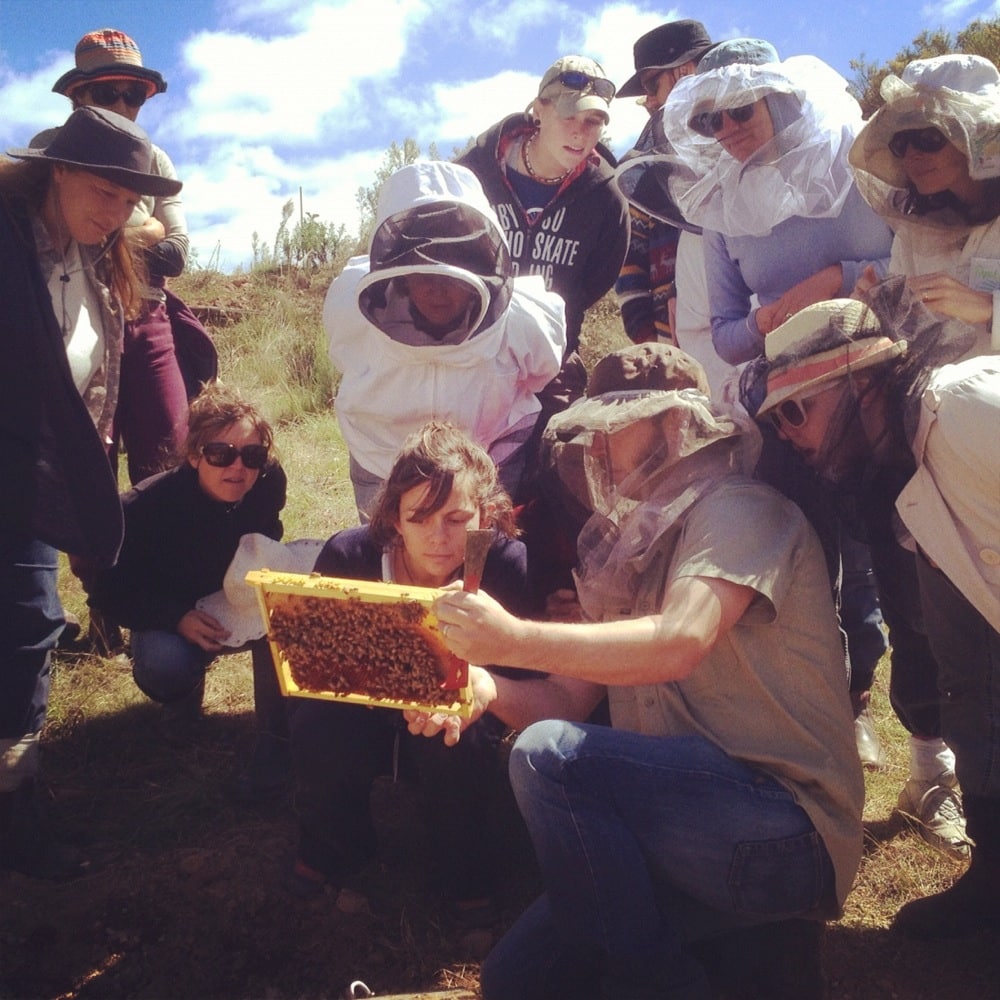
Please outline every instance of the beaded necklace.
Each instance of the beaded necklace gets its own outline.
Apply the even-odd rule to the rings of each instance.
[[[553,178],[541,177],[536,173],[531,164],[528,153],[528,148],[540,132],[536,129],[527,140],[522,143],[521,150],[523,163],[529,176],[533,179],[541,183],[549,185],[556,185],[561,183],[568,176],[572,169],[566,171],[560,176]]]

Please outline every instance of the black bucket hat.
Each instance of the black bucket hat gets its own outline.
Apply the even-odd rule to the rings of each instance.
[[[633,46],[635,73],[618,90],[617,97],[642,96],[644,92],[641,81],[641,73],[648,69],[670,69],[699,58],[713,46],[707,31],[701,22],[694,20],[679,20],[661,25],[640,37]]]
[[[182,182],[150,172],[153,160],[152,146],[146,132],[127,118],[107,109],[81,106],[72,113],[45,148],[8,149],[8,155],[18,159],[32,159],[65,164],[86,170],[140,194],[159,197],[175,195],[182,189]]]

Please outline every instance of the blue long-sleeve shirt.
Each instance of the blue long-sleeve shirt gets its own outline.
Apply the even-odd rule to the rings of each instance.
[[[847,296],[868,264],[886,265],[892,244],[892,231],[852,186],[840,215],[834,218],[810,218],[794,216],[776,225],[768,236],[728,237],[716,232],[705,232],[703,241],[714,347],[723,360],[735,365],[758,357],[764,350],[764,336],[756,324],[751,298],[755,294],[760,305],[771,304],[791,287],[830,265],[840,263],[843,273],[840,295]]]

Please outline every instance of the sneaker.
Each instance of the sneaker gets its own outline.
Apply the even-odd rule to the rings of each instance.
[[[960,791],[945,779],[934,784],[910,778],[901,791],[898,801],[898,810],[915,824],[924,840],[936,848],[959,860],[969,859],[970,853],[970,843],[968,839]]]
[[[855,716],[854,724],[856,745],[861,763],[866,770],[877,771],[885,770],[886,764],[885,754],[868,710],[864,709]]]

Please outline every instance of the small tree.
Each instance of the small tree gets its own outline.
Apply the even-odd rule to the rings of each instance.
[[[911,61],[957,52],[982,55],[1000,68],[1000,17],[987,21],[974,20],[954,38],[944,29],[923,32],[914,39],[912,43],[883,65],[865,61],[863,55],[849,63],[856,76],[849,87],[861,105],[863,114],[866,119],[883,103],[880,91],[882,80],[890,74],[899,75]]]
[[[367,247],[374,227],[380,193],[385,182],[396,171],[419,160],[422,155],[419,145],[412,138],[406,138],[401,146],[394,141],[383,155],[382,164],[376,169],[374,182],[370,186],[358,188],[356,200],[360,218],[358,240],[358,247]],[[428,159],[439,159],[437,147],[432,143],[428,149]]]

